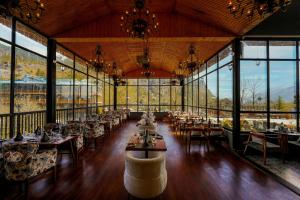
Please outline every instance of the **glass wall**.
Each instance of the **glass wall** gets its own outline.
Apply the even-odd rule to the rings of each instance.
[[[204,118],[216,122],[220,122],[225,128],[232,129],[233,127],[232,118],[233,120],[233,56],[232,47],[233,46],[229,45],[222,50],[217,54],[210,59],[200,67],[198,71],[194,72],[191,76],[186,79],[185,86],[186,106],[185,110],[189,112],[193,112],[199,114]]]
[[[170,79],[127,79],[127,85],[123,86],[118,86],[117,91],[118,91],[117,96],[117,108],[125,107],[130,108],[132,112],[141,112],[149,110],[155,112],[166,112],[171,110],[171,106],[175,110],[181,110],[181,87],[179,83],[175,85],[171,85]],[[170,99],[172,95],[172,100]]]
[[[48,38],[35,31],[17,20],[7,19],[0,17],[0,118],[0,139],[12,137],[16,132],[27,133],[32,132],[39,126],[43,126],[46,121],[47,76],[47,50]],[[58,122],[64,122],[82,117],[88,113],[93,113],[97,112],[97,105],[100,109],[104,105],[104,77],[103,73],[99,73],[94,69],[87,66],[87,62],[59,45],[57,45],[55,62],[56,64],[56,118]],[[110,95],[108,105],[111,105],[113,100],[113,92]],[[12,27],[16,27],[16,32],[12,33]],[[113,84],[109,90],[113,90]]]
[[[297,111],[297,76],[298,78],[297,72],[299,65],[297,55],[298,53],[296,41],[264,40],[246,40],[241,42],[242,51],[240,65],[240,81],[241,123],[241,131],[249,131],[253,129],[260,131],[264,131],[268,128],[277,128],[282,125],[286,126],[291,130],[297,130],[297,115],[299,111]]]

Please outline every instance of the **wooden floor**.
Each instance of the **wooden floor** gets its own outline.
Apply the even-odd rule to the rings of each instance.
[[[167,144],[167,162],[168,182],[167,187],[161,199],[172,200],[194,200],[199,199],[208,200],[213,199],[220,200],[224,199],[233,200],[245,199],[262,200],[293,200],[300,199],[300,197],[273,179],[232,154],[223,148],[212,146],[209,151],[195,143],[191,150],[191,155],[187,156],[183,144],[173,134],[170,130],[168,124],[159,123],[159,132],[165,137]],[[129,137],[136,129],[135,122],[128,122],[101,142],[98,143],[96,150],[92,147],[88,148],[81,155],[78,167],[73,168],[71,160],[66,154],[59,163],[57,183],[53,183],[51,178],[43,177],[31,183],[29,189],[29,199],[56,199],[54,200],[67,199],[73,200],[80,199],[89,200],[93,199],[110,200],[118,200],[127,199],[127,194],[123,184],[124,160],[124,149]]]

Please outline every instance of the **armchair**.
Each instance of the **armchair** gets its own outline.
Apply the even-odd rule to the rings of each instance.
[[[8,143],[3,146],[4,172],[5,177],[8,181],[25,182],[25,194],[27,197],[28,181],[29,179],[36,176],[48,171],[51,169],[53,170],[53,176],[56,181],[56,171],[57,153],[57,149],[38,150],[38,143]]]
[[[86,121],[85,124],[84,129],[85,129],[84,133],[84,137],[88,140],[90,139],[94,139],[94,142],[96,148],[97,138],[104,136],[104,125],[99,123],[97,122],[99,121]]]
[[[263,162],[266,166],[267,152],[281,152],[281,146],[270,142],[267,140],[272,139],[278,139],[280,145],[280,142],[280,137],[276,136],[268,136],[263,133],[255,132],[250,132],[243,154],[245,155],[248,148],[249,147],[250,147],[259,151],[263,152]]]

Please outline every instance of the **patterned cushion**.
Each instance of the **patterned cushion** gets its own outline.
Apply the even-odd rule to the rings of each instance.
[[[40,150],[33,159],[32,168],[33,171],[30,177],[32,177],[40,174],[50,169],[56,165],[57,155],[57,149],[50,149],[46,150]]]
[[[23,159],[25,155],[23,153],[16,151],[12,151],[10,152],[6,152],[4,155],[5,158],[7,162],[19,162],[23,160],[21,159]]]

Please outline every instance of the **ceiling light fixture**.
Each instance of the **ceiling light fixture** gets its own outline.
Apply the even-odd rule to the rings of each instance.
[[[251,20],[255,15],[256,13],[262,17],[263,17],[268,14],[272,14],[273,13],[279,9],[284,12],[286,11],[288,6],[291,4],[292,0],[229,0],[227,8],[234,17],[237,18],[244,16],[244,15]]]
[[[125,31],[130,37],[137,38],[147,39],[152,33],[156,33],[158,31],[159,27],[159,23],[155,14],[150,12],[149,8],[145,8],[146,0],[134,0],[134,5],[132,9],[130,11],[126,10],[124,15],[122,17],[121,15],[121,20],[120,27],[121,25],[121,30]]]
[[[0,15],[4,16],[5,17],[10,17],[14,16],[19,18],[29,23],[33,24],[38,23],[45,10],[45,4],[43,3],[39,0],[3,0],[1,1],[0,2]]]

